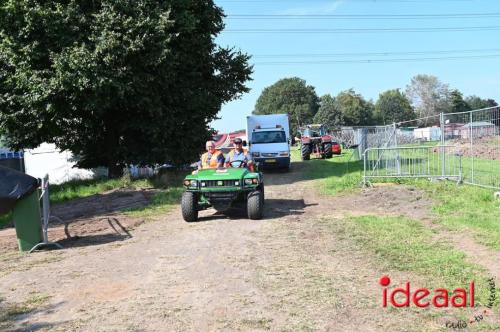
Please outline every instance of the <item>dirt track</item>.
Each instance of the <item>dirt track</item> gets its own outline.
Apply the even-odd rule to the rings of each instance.
[[[358,200],[342,197],[332,199],[320,196],[300,175],[303,164],[295,164],[292,173],[266,174],[266,211],[263,221],[251,221],[238,214],[229,217],[213,215],[213,211],[204,211],[200,222],[188,224],[181,219],[179,208],[160,219],[140,225],[126,234],[98,242],[83,242],[68,249],[0,260],[0,293],[7,303],[23,302],[35,293],[49,296],[48,300],[35,311],[16,317],[12,330],[33,330],[37,329],[99,331],[166,331],[261,330],[294,331],[298,330],[363,331],[393,330],[398,331],[443,329],[444,321],[427,314],[419,314],[410,310],[390,311],[381,309],[379,277],[386,272],[397,278],[417,280],[419,278],[392,271],[381,271],[372,258],[359,248],[343,231],[343,218],[350,214],[367,214],[377,212],[425,219],[429,202],[422,198],[420,192],[398,189],[399,193],[382,189],[362,194]],[[396,203],[385,207],[381,202],[368,207],[367,202],[391,192]]]

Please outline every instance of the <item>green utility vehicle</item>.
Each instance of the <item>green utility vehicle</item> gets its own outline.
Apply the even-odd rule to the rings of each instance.
[[[230,168],[205,169],[199,170],[197,173],[188,175],[184,180],[184,186],[186,190],[183,194],[181,203],[182,215],[185,221],[190,222],[197,221],[199,211],[212,207],[219,212],[224,212],[233,207],[246,208],[249,219],[261,219],[263,214],[264,196],[264,186],[263,177],[260,172],[252,172],[248,170],[244,161],[233,161]]]

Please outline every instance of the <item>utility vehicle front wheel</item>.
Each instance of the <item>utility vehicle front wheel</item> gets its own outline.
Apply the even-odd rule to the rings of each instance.
[[[198,203],[196,194],[192,192],[184,192],[182,196],[181,205],[182,214],[183,218],[186,222],[192,222],[197,221],[198,217]]]
[[[247,204],[247,210],[248,218],[253,220],[257,220],[262,218],[263,212],[263,195],[261,191],[253,191],[248,195]]]

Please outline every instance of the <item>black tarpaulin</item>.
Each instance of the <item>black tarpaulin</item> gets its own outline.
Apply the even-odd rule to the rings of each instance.
[[[38,188],[39,184],[37,179],[28,175],[6,167],[0,166],[0,215],[7,213],[13,208],[17,201],[34,192]]]

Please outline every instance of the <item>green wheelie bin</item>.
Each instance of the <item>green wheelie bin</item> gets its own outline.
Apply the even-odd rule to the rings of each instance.
[[[4,167],[0,166],[0,215],[11,211],[15,225],[19,248],[22,251],[29,251],[36,245],[43,241],[39,195],[39,180],[23,173]]]
[[[34,192],[18,201],[13,210],[12,214],[17,236],[19,249],[21,251],[30,251],[34,246],[43,241],[39,196],[39,190],[35,190]]]

